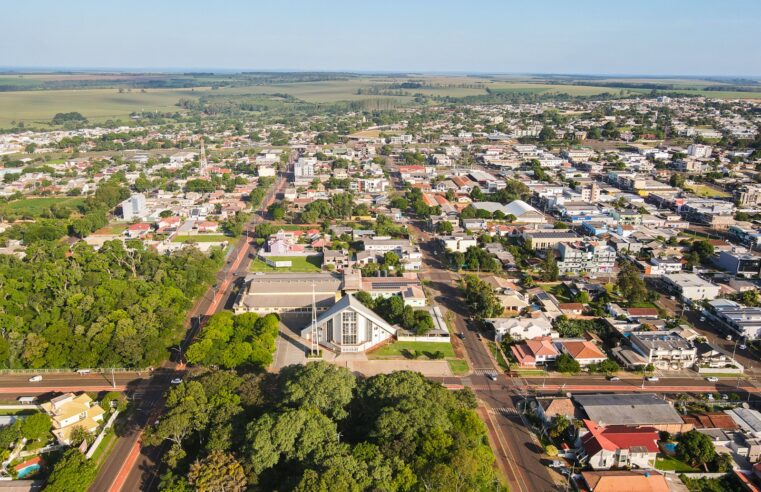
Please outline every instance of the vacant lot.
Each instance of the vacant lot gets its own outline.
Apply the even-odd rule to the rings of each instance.
[[[726,198],[732,196],[728,193],[723,191],[706,185],[698,184],[694,184],[686,186],[687,189],[698,195],[702,197],[707,197]]]
[[[55,204],[59,206],[73,211],[84,202],[84,198],[72,197],[40,197],[38,198],[30,198],[13,201],[6,204],[0,205],[0,208],[5,209],[12,213],[26,216],[39,217],[44,213],[49,211],[51,207]]]
[[[257,258],[251,263],[250,270],[256,272],[320,272],[322,263],[321,256],[315,255],[303,257],[268,257],[273,261],[292,261],[292,267],[278,268],[270,266],[259,258]]]

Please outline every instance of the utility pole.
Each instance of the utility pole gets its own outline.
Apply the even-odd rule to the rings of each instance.
[[[316,330],[316,318],[317,320],[316,310],[315,285],[313,281],[312,286],[312,298],[311,321],[311,334],[310,338],[311,344],[311,353],[313,356],[317,356],[319,348],[319,336]]]
[[[111,368],[112,382],[112,388],[115,389],[116,387],[115,377],[114,372],[114,368]]]

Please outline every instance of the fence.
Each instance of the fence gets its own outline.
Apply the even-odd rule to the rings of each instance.
[[[101,368],[83,369],[59,368],[51,368],[29,369],[17,368],[19,369],[0,369],[0,375],[29,374],[29,375],[46,374],[56,374],[77,373],[80,371],[88,371],[82,374],[102,374],[121,373],[129,373],[146,372],[152,370],[152,368]]]
[[[88,459],[92,458],[93,455],[101,443],[109,429],[111,428],[115,420],[119,413],[119,410],[115,410],[93,443],[88,450],[85,456]]]

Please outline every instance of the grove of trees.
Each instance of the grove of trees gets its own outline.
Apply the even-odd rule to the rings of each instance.
[[[486,429],[474,411],[477,403],[471,390],[451,391],[417,373],[403,371],[360,379],[344,368],[323,362],[313,362],[305,365],[287,366],[280,373],[242,376],[226,371],[206,372],[171,389],[167,398],[167,413],[146,432],[145,442],[150,444],[171,443],[165,459],[168,470],[161,478],[161,490],[174,492],[197,490],[242,490],[254,484],[257,490],[302,491],[348,491],[503,490],[493,468],[494,458],[486,437]]]

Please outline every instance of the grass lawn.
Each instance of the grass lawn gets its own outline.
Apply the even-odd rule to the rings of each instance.
[[[181,236],[177,236],[173,237],[172,242],[195,242],[199,243],[204,242],[219,242],[226,241],[231,242],[235,238],[221,234],[196,234],[198,235]]]
[[[511,372],[514,372],[520,375],[525,376],[544,376],[548,375],[548,372],[542,369],[525,369],[521,368],[516,364],[511,364],[510,367]]]
[[[0,415],[7,416],[13,415],[17,416],[26,415],[31,415],[39,412],[38,410],[32,408],[28,409],[0,409]]]
[[[100,460],[107,455],[115,443],[117,437],[112,427],[105,435],[103,439],[98,447],[93,454],[92,459],[96,464],[100,464]]]
[[[659,456],[656,460],[655,468],[659,470],[668,471],[673,471],[681,473],[686,472],[697,472],[701,470],[696,469],[685,463],[680,461],[676,458],[667,456],[663,457]]]
[[[469,367],[467,361],[458,359],[453,359],[447,361],[449,365],[450,369],[454,375],[467,375],[469,371]]]
[[[124,223],[113,223],[106,226],[94,232],[93,235],[118,235],[123,233],[126,229],[128,225]]]
[[[372,358],[380,359],[383,358],[391,359],[398,358],[408,358],[407,354],[421,353],[425,355],[429,358],[427,354],[432,354],[438,351],[442,352],[445,358],[454,358],[455,356],[451,343],[435,342],[395,342],[384,346],[368,355]]]
[[[561,282],[557,284],[537,284],[541,289],[553,295],[562,303],[571,302],[568,292],[566,288]]]
[[[656,308],[659,307],[654,304],[654,303],[647,301],[642,301],[644,302],[630,303],[629,303],[628,307],[635,308]]]
[[[316,255],[310,256],[282,257],[268,257],[273,261],[292,261],[292,267],[276,268],[269,265],[259,258],[251,262],[250,270],[254,272],[317,272],[321,271],[321,256]]]
[[[499,366],[503,371],[509,371],[510,366],[503,356],[501,351],[498,348],[496,342],[489,341],[488,344],[491,351]]]
[[[703,197],[707,197],[726,198],[731,196],[730,194],[722,190],[717,189],[710,186],[699,184],[695,184],[687,186],[686,185],[686,189],[690,190],[699,196]]]
[[[45,212],[49,210],[52,205],[56,204],[70,210],[75,210],[79,204],[84,203],[84,198],[78,197],[37,197],[35,198],[27,198],[10,202],[4,205],[9,212],[36,217],[40,216]]]

